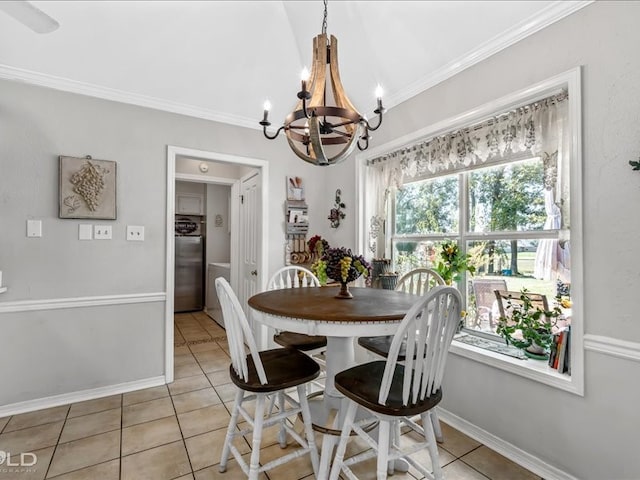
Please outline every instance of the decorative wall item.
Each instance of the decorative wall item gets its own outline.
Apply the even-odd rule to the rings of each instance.
[[[221,214],[216,214],[214,223],[215,227],[222,227],[223,225],[223,218]]]
[[[629,161],[629,163],[632,168],[632,170],[640,170],[640,157],[638,161]]]
[[[337,188],[335,196],[335,203],[334,208],[331,209],[330,214],[327,218],[330,220],[332,228],[338,228],[341,220],[345,218],[345,213],[341,210],[347,206],[341,202],[341,190]]]
[[[287,200],[295,200],[297,201],[305,199],[303,183],[302,179],[299,177],[289,177],[289,175],[286,179],[287,187]]]
[[[59,156],[59,218],[78,219],[86,218],[116,220],[116,169],[117,165],[116,161],[100,160],[95,160],[88,156],[81,158],[77,157]]]

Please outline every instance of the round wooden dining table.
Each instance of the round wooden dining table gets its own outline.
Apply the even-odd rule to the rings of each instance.
[[[279,330],[283,330],[312,335],[323,335],[327,337],[325,390],[321,403],[310,402],[315,428],[321,431],[326,430],[328,424],[339,430],[341,423],[341,408],[343,397],[334,387],[334,378],[336,374],[354,365],[354,337],[371,336],[394,335],[398,325],[410,308],[419,298],[412,294],[391,290],[351,287],[352,299],[335,298],[340,287],[323,287],[291,288],[266,291],[252,296],[248,301],[249,306],[260,314],[255,316],[257,321]],[[325,434],[321,454],[320,479],[326,474],[335,441]]]

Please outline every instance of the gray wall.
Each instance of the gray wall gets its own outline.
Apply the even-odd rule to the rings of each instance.
[[[108,304],[110,296],[160,294],[165,291],[166,171],[167,144],[270,161],[269,187],[272,201],[268,210],[272,220],[264,237],[269,245],[269,272],[283,265],[285,175],[297,175],[307,179],[307,195],[313,203],[322,195],[324,173],[296,159],[283,138],[267,142],[261,132],[3,80],[0,84],[0,268],[3,272],[3,285],[10,289],[0,296],[0,325],[0,364],[12,366],[4,371],[0,399],[1,406],[164,375],[164,302],[112,305],[51,310],[27,311],[35,304],[44,301],[49,305],[62,300],[97,296]],[[117,221],[58,220],[58,155],[83,156],[118,161]],[[82,223],[113,225],[112,241],[78,241],[78,225]],[[145,242],[126,242],[126,225],[145,225]],[[43,220],[43,238],[26,238],[26,219]],[[17,305],[19,312],[7,313],[7,305]]]
[[[381,145],[437,122],[442,121],[576,67],[583,65],[583,189],[585,300],[585,333],[640,343],[637,294],[640,276],[640,257],[637,252],[637,239],[640,233],[640,216],[634,212],[640,190],[640,172],[633,172],[627,163],[640,155],[640,28],[640,2],[597,2],[587,7],[389,111],[383,126],[377,133],[372,146]],[[640,479],[640,457],[637,453],[638,410],[640,365],[637,361],[620,359],[599,352],[585,351],[585,396],[581,397],[454,355],[450,355],[444,386],[443,408],[580,479]],[[352,162],[331,171],[328,184],[355,182],[355,172]],[[347,217],[342,235],[351,227],[350,237],[343,241],[355,243],[355,223]]]

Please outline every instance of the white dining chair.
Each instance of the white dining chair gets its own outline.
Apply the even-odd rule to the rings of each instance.
[[[310,458],[314,474],[318,472],[319,458],[312,428],[309,407],[304,387],[319,375],[320,368],[313,359],[297,350],[280,348],[258,352],[250,326],[235,294],[226,280],[220,276],[214,281],[222,310],[232,364],[229,373],[232,381],[238,388],[222,452],[219,470],[225,472],[230,452],[250,480],[257,480],[259,474],[307,454]],[[280,424],[278,439],[281,447],[286,448],[287,433],[302,447],[260,466],[259,462],[263,428]],[[248,465],[233,443],[235,437],[253,434],[250,462]],[[301,435],[293,427],[290,417],[297,418],[299,413],[302,417],[305,432]],[[277,396],[279,409],[275,412],[265,407],[267,396]],[[252,417],[243,403],[255,400],[255,412]],[[249,427],[241,430],[237,428],[239,414],[245,419]],[[297,390],[297,399],[286,392],[293,387]],[[251,353],[245,354],[245,344]]]
[[[431,416],[432,409],[441,401],[442,393],[441,385],[449,347],[461,318],[461,297],[456,288],[438,285],[417,302],[407,313],[394,336],[386,361],[376,361],[356,366],[336,374],[335,387],[349,400],[339,443],[331,469],[330,480],[337,480],[342,472],[350,479],[357,479],[350,467],[357,463],[377,457],[377,480],[385,480],[388,473],[393,473],[395,460],[402,459],[428,478],[443,479]],[[373,448],[345,459],[345,452],[352,432],[358,435]],[[401,447],[397,423],[402,423],[423,437],[424,441]],[[432,465],[431,472],[409,455],[424,448],[428,450]],[[377,440],[364,429],[363,425],[370,425],[373,419],[379,421]],[[398,355],[403,341],[406,345],[406,357],[402,365],[398,360]],[[359,406],[369,414],[355,422],[354,418]],[[410,418],[419,414],[421,419],[420,425]]]

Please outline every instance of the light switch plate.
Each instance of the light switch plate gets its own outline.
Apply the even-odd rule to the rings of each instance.
[[[97,240],[105,240],[112,239],[112,225],[94,225],[94,238]]]
[[[42,237],[42,220],[27,220],[27,237],[35,238],[36,237]]]
[[[127,226],[127,230],[126,237],[128,241],[144,241],[144,230],[145,230],[144,226]]]
[[[90,224],[80,224],[79,227],[79,240],[92,240],[93,238],[93,226]]]

